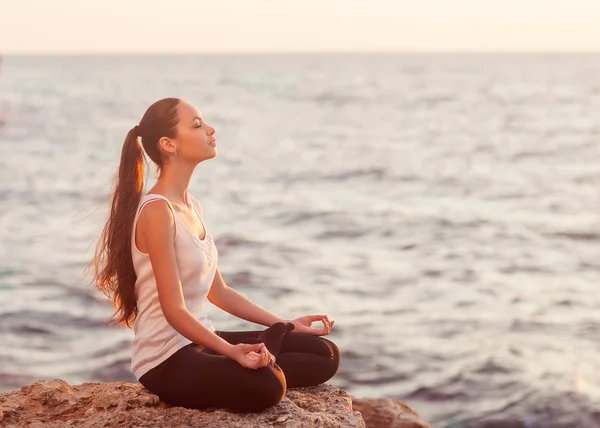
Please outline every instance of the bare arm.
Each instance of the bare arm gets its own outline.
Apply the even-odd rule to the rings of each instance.
[[[208,300],[216,306],[235,316],[251,322],[269,327],[276,322],[289,322],[293,323],[295,327],[295,331],[316,335],[328,335],[335,321],[329,321],[328,315],[311,315],[289,320],[282,319],[255,304],[238,292],[227,285],[223,279],[218,267],[208,295]],[[313,328],[312,323],[316,321],[323,321],[324,328]],[[202,218],[202,209],[198,201],[193,197],[191,198],[195,204]]]
[[[223,355],[230,357],[233,346],[211,331],[192,315],[186,308],[177,266],[174,246],[175,222],[173,214],[165,201],[156,201],[147,205],[140,215],[137,226],[150,258],[156,281],[159,300],[163,312],[170,325],[186,338],[197,344],[205,346]]]
[[[330,321],[327,315],[311,315],[305,316],[291,320],[284,320],[265,310],[250,301],[235,290],[225,284],[218,267],[208,297],[209,301],[229,313],[245,320],[266,326],[270,326],[276,322],[289,322],[294,324],[296,332],[306,333],[314,335],[326,335],[330,333],[335,321]],[[323,328],[313,328],[312,323],[320,320],[323,324]]]
[[[277,322],[283,322],[286,321],[269,312],[255,304],[234,289],[225,284],[218,267],[208,296],[209,301],[218,307],[235,316],[254,323],[266,326],[270,326]]]
[[[269,327],[276,322],[285,321],[255,304],[225,283],[218,267],[208,295],[208,300],[216,306],[231,314],[244,320]],[[196,198],[192,196],[192,199],[195,204],[201,218],[203,217],[202,212],[202,207]]]

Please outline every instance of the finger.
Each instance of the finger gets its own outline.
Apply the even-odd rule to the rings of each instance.
[[[269,352],[265,345],[261,351],[261,367],[264,367],[268,365],[269,361]]]
[[[243,361],[244,368],[245,367],[251,369],[257,369],[260,362],[260,361],[255,354],[254,356],[253,353],[248,353],[250,354],[247,354]]]
[[[254,352],[258,354],[260,354],[264,346],[264,343],[258,343],[256,344],[249,344],[247,350],[249,352]]]
[[[327,316],[325,315],[309,315],[308,318],[312,321],[320,321]]]
[[[253,361],[259,359],[260,359],[260,354],[254,351],[247,353],[247,358]]]
[[[256,351],[256,359],[258,362],[258,366],[261,367],[263,366],[264,362],[264,355],[265,349],[261,347],[260,348],[260,349]]]
[[[311,329],[310,332],[306,332],[317,336],[325,335],[327,334],[327,330],[326,328],[323,328],[319,329]]]
[[[329,333],[331,329],[331,326],[329,321],[328,320],[322,324],[324,324],[324,326],[321,330],[321,334],[324,335],[330,334]]]
[[[263,355],[261,354],[256,354],[256,358],[254,360],[254,368],[257,369],[263,367]]]
[[[324,323],[324,327],[321,328],[309,326],[304,326],[304,328],[299,330],[298,332],[306,333],[308,334],[317,335],[321,334],[321,332],[326,330],[326,326]]]

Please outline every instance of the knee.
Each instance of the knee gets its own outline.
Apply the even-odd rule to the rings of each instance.
[[[329,362],[328,366],[329,366],[331,371],[330,376],[332,377],[338,371],[340,364],[341,357],[341,353],[337,345],[331,341],[323,338],[323,340],[329,348]]]
[[[246,411],[253,412],[260,412],[276,405],[282,401],[285,396],[287,388],[285,376],[279,367],[272,364],[259,370],[262,372],[258,381],[252,386],[250,408]]]

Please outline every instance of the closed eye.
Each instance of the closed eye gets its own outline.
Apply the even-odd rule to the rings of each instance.
[[[194,126],[195,128],[199,128],[202,127],[203,121],[203,119],[201,117],[197,116],[193,119]]]

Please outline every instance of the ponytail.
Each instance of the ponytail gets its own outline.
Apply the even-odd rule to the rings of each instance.
[[[158,142],[161,137],[175,138],[177,132],[178,116],[177,117],[178,106],[181,100],[177,98],[164,98],[151,105],[146,111],[139,123],[129,131],[123,145],[118,173],[115,181],[109,215],[98,242],[94,256],[88,267],[94,271],[94,285],[113,301],[116,319],[111,324],[131,326],[138,313],[135,291],[136,276],[133,265],[132,254],[133,225],[136,213],[144,191],[144,152],[160,169],[163,164]],[[143,149],[138,138],[140,136]]]
[[[142,198],[144,187],[144,155],[138,140],[139,129],[137,125],[128,132],[122,148],[120,164],[114,186],[109,216],[97,245],[94,259],[92,261],[96,287],[113,301],[115,312],[111,318],[117,317],[111,324],[124,325],[131,328],[131,324],[137,315],[137,306],[134,286],[137,278],[134,270],[131,249],[133,234],[133,225],[138,206]]]

